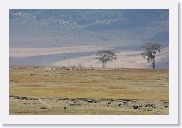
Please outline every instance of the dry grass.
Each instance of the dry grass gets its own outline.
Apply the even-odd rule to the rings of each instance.
[[[45,98],[45,102],[54,107],[49,110],[48,108],[44,109],[40,109],[42,105],[36,101],[33,105],[33,101],[10,98],[10,114],[168,114],[168,107],[159,111],[142,111],[137,110],[129,109],[133,103],[128,107],[117,107],[118,103],[114,100],[112,104],[117,104],[114,106],[106,107],[104,101],[99,101],[102,99],[113,99],[111,100],[124,99],[135,100],[139,104],[155,103],[160,108],[160,104],[163,105],[163,102],[168,102],[168,70],[155,70],[133,69],[107,70],[85,70],[87,69],[80,70],[74,69],[70,70],[55,68],[50,69],[45,67],[36,68],[30,67],[26,67],[24,68],[10,68],[10,96],[31,97],[41,98]],[[71,100],[69,99],[78,99],[81,98],[94,99],[98,102],[95,104],[90,104],[78,103],[82,106],[69,107]],[[68,98],[67,102],[66,100],[65,100],[58,103],[57,100],[59,98]],[[65,111],[64,108],[65,106],[67,106]],[[77,102],[82,102],[78,100]]]

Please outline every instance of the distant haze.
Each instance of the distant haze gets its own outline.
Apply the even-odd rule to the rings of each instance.
[[[102,65],[95,59],[96,50],[109,49],[115,52],[118,56],[118,60],[112,63],[108,63],[106,67],[146,68],[150,68],[150,64],[147,64],[146,60],[142,58],[140,54],[141,52],[140,46],[148,42],[162,44],[161,53],[158,54],[156,58],[156,64],[157,68],[168,68],[169,62],[169,21],[169,11],[165,9],[130,9],[114,10],[110,9],[104,10],[93,9],[89,10],[73,9],[70,10],[66,9],[58,9],[60,10],[50,9],[42,10],[32,9],[28,10],[22,9],[10,9],[9,14],[10,20],[9,24],[10,30],[10,65],[28,65],[51,66],[68,66],[81,65],[87,67],[97,67]]]

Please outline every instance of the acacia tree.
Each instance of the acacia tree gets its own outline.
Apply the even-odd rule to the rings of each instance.
[[[108,61],[112,61],[117,59],[115,53],[109,50],[100,50],[102,51],[98,51],[96,54],[97,58],[95,59],[98,59],[101,63],[102,61],[102,67],[103,69]]]
[[[161,45],[159,44],[153,44],[149,43],[147,44],[146,44],[142,46],[141,45],[141,49],[144,51],[140,54],[145,58],[146,58],[148,63],[150,63],[151,61],[153,69],[155,69],[155,54],[156,56],[157,52],[160,52],[160,49]]]

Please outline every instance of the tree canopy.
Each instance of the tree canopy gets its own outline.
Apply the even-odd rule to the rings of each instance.
[[[108,61],[112,61],[117,59],[116,54],[113,52],[109,50],[100,50],[102,51],[98,51],[96,55],[97,56],[96,60],[97,59],[102,62],[102,67],[105,67],[105,65]]]
[[[142,45],[141,48],[143,51],[141,54],[144,58],[146,58],[148,63],[152,62],[153,70],[155,67],[155,54],[156,56],[157,52],[160,52],[160,49],[161,45],[160,44],[156,44],[148,43],[149,44]]]

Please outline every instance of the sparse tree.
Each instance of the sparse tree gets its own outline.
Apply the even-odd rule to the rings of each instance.
[[[102,68],[104,68],[107,62],[110,61],[116,60],[117,58],[114,52],[113,52],[109,50],[100,50],[102,51],[98,51],[96,55],[97,56],[96,60],[97,58],[101,63],[102,61]]]
[[[155,54],[156,56],[157,52],[160,52],[160,49],[161,45],[159,44],[153,44],[149,43],[147,44],[146,44],[142,46],[141,45],[141,49],[144,51],[140,54],[145,58],[146,58],[148,63],[150,63],[151,61],[153,69],[155,69]]]

